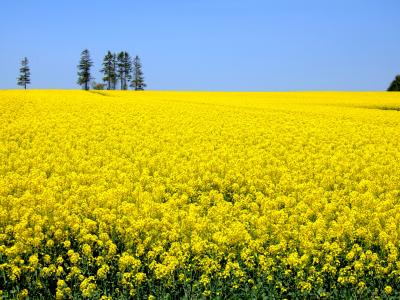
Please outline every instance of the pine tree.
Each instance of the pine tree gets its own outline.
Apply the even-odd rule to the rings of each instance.
[[[84,49],[81,54],[81,58],[78,67],[78,79],[77,83],[82,86],[85,90],[89,90],[89,83],[92,78],[90,72],[90,68],[92,67],[93,63],[90,58],[90,54],[88,49]]]
[[[110,90],[112,87],[113,78],[115,77],[113,62],[113,54],[109,51],[108,51],[103,60],[103,67],[100,71],[104,74],[103,80],[107,85],[107,90]]]
[[[124,66],[125,66],[124,61],[124,52],[119,52],[121,53],[118,53],[116,62],[117,68],[117,77],[120,82],[120,89],[123,90],[125,84],[124,83],[124,73],[125,75]]]
[[[397,75],[387,90],[388,91],[400,91],[400,75]]]
[[[117,56],[114,52],[113,54],[112,61],[112,65],[114,77],[112,79],[112,89],[114,90],[116,89],[117,79],[118,81],[117,66]]]
[[[144,79],[142,68],[142,65],[139,56],[136,55],[133,62],[133,79],[131,85],[136,91],[143,90],[146,86]]]
[[[126,90],[128,89],[128,85],[132,78],[132,61],[131,57],[128,52],[124,52],[124,57],[123,61],[124,65],[124,90]]]
[[[25,90],[27,89],[27,85],[31,83],[30,80],[30,73],[29,62],[27,58],[25,57],[21,62],[20,74],[18,78],[17,77],[18,82],[16,83],[20,86],[23,86]]]
[[[129,81],[131,80],[132,64],[131,59],[129,53],[122,51],[117,56],[117,70],[118,78],[120,81],[120,86],[121,90],[127,90]]]

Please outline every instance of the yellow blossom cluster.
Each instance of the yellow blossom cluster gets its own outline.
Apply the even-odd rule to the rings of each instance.
[[[393,93],[255,93],[68,91],[0,91],[0,298],[90,299],[265,298],[400,298],[400,95]]]

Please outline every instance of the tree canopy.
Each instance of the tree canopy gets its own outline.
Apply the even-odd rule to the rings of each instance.
[[[86,49],[82,51],[80,61],[78,65],[78,79],[77,83],[82,86],[85,90],[89,90],[89,83],[92,78],[91,75],[90,70],[93,64],[92,60],[91,60],[89,51],[90,50]]]
[[[400,75],[397,75],[390,85],[388,89],[386,90],[391,91],[400,91]]]
[[[30,80],[30,73],[29,62],[26,56],[21,62],[20,74],[18,78],[16,79],[18,80],[17,83],[19,86],[23,86],[25,90],[27,89],[27,85],[31,83]]]

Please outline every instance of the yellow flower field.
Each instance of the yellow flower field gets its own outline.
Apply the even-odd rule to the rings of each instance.
[[[166,92],[0,91],[0,298],[121,299],[276,298],[400,298],[400,95],[395,93],[236,93]]]

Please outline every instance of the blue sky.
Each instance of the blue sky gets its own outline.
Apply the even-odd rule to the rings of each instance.
[[[251,91],[322,90],[385,90],[396,74],[400,73],[400,0],[340,0],[330,1],[312,0],[238,1],[234,0],[104,1],[5,0],[1,2],[0,31],[0,88],[15,88],[20,60],[25,56],[29,57],[32,76],[32,88],[59,88],[72,89],[79,88],[76,83],[76,68],[82,49],[89,48],[94,62],[93,74],[97,82],[101,80],[100,68],[102,59],[107,50],[115,51],[126,50],[132,55],[140,54],[148,88],[158,90],[208,90]]]

